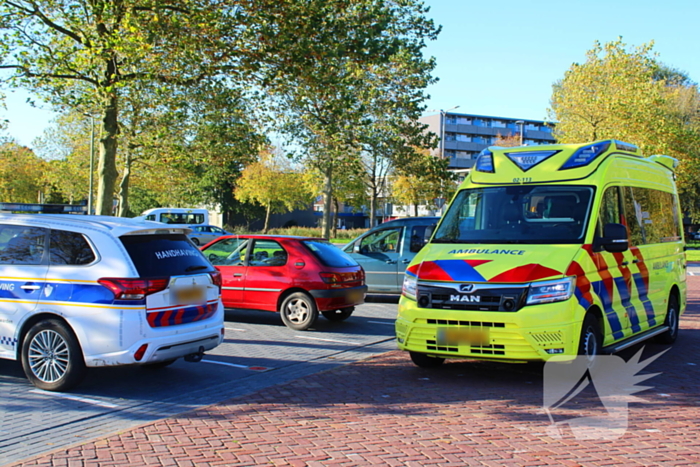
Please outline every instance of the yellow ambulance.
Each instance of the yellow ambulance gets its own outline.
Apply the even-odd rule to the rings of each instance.
[[[491,147],[480,153],[474,168],[460,187],[428,243],[414,259],[406,270],[395,328],[398,347],[409,352],[414,363],[422,367],[438,366],[447,358],[483,359],[516,362],[549,360],[585,355],[591,360],[599,353],[613,353],[652,337],[664,343],[673,343],[678,335],[679,317],[686,307],[686,278],[682,218],[674,178],[677,160],[663,155],[643,157],[636,146],[613,139],[591,143],[508,148]]]

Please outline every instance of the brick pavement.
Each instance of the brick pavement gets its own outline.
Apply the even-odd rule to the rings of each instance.
[[[627,433],[615,440],[576,439],[571,431],[563,430],[560,438],[550,436],[548,418],[542,411],[542,365],[515,365],[460,361],[448,362],[436,371],[415,368],[405,354],[396,351],[271,387],[248,395],[125,431],[110,437],[49,453],[13,466],[141,466],[275,465],[310,466],[343,465],[446,465],[527,466],[556,465],[575,466],[700,465],[700,373],[700,277],[690,277],[689,311],[682,319],[680,340],[664,355],[649,366],[647,372],[663,372],[645,383],[653,388],[637,395],[645,401],[630,404]],[[585,397],[566,406],[563,416],[600,416],[601,407]],[[644,356],[655,354],[665,347],[648,343]]]

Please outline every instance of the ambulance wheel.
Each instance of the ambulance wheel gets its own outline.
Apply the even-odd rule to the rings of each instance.
[[[422,353],[410,351],[409,353],[412,361],[416,366],[423,368],[434,368],[438,367],[444,363],[445,359],[446,358],[434,357]]]
[[[667,313],[664,323],[664,325],[668,327],[668,330],[656,337],[658,342],[664,344],[672,344],[676,341],[679,331],[679,315],[680,309],[676,295],[671,295],[669,298]]]
[[[589,313],[584,318],[579,345],[578,355],[585,356],[588,361],[589,365],[594,363],[596,355],[601,354],[602,342],[602,335],[599,323],[597,319],[593,314]]]
[[[349,307],[342,309],[322,312],[323,316],[327,319],[331,321],[343,321],[350,317],[354,311],[354,307]]]
[[[283,301],[280,312],[283,323],[288,327],[292,329],[301,331],[309,328],[314,325],[318,317],[318,310],[315,302],[313,298],[302,292],[297,292],[290,295]]]
[[[86,368],[79,343],[70,328],[61,321],[53,319],[47,319],[38,322],[30,328],[22,344],[21,355],[21,361],[24,372],[31,383],[39,389],[51,391],[65,391],[77,385],[84,377]]]

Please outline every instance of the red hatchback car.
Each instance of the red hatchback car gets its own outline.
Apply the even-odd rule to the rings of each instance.
[[[222,274],[222,299],[225,307],[263,310],[268,311],[279,311],[285,325],[296,330],[305,330],[314,325],[320,311],[328,320],[339,321],[349,318],[356,305],[362,304],[367,290],[364,271],[354,259],[324,239],[308,237],[257,235],[223,236],[201,248],[204,254]]]

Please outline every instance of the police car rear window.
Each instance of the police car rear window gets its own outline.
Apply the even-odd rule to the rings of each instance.
[[[140,277],[156,277],[182,275],[214,271],[214,267],[208,262],[197,248],[192,245],[184,234],[159,234],[157,235],[142,235],[124,236],[120,238],[136,267]]]

